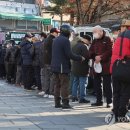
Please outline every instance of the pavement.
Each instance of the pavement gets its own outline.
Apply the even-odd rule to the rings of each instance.
[[[54,103],[53,99],[44,98],[38,96],[37,91],[29,92],[25,91],[23,88],[19,88],[12,85],[7,84],[4,80],[0,80],[0,130],[130,130],[130,123],[119,123],[111,125],[107,125],[104,120],[105,116],[110,113],[111,113],[111,108],[106,108],[104,103],[104,107],[97,107],[95,108],[90,106],[90,104],[84,104],[74,103],[70,102],[74,109],[65,110],[59,109],[54,108]],[[91,96],[86,97],[92,101],[90,102],[94,102],[95,98]]]

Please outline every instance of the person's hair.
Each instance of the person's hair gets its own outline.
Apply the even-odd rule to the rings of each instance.
[[[95,25],[97,26],[93,27],[93,31],[97,29],[103,31],[104,29],[99,25]]]
[[[42,32],[40,34],[41,37],[47,38],[47,37],[46,33]]]
[[[87,35],[84,35],[80,38],[87,39],[89,41],[91,41],[91,36],[86,34]]]

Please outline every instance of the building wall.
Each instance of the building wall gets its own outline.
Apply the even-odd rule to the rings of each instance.
[[[39,9],[37,5],[35,4],[24,3],[16,2],[2,1],[0,1],[0,12],[2,12],[9,13],[7,12],[12,13],[28,14],[35,15],[39,15]]]
[[[14,0],[14,2],[10,2],[9,0],[5,0],[3,1],[4,0],[0,1],[0,13],[11,13],[29,15],[35,15],[33,16],[39,15],[39,10],[38,5],[35,4],[36,1],[34,0]],[[40,24],[39,22],[29,21],[15,20],[7,19],[9,20],[0,19],[0,29],[3,31],[10,31],[15,30],[13,31],[20,30],[29,30],[31,31],[36,30],[40,30]],[[24,2],[26,3],[21,3]]]
[[[14,29],[13,25],[13,21],[11,20],[0,20],[0,26],[2,30],[5,29],[3,30],[10,29]]]
[[[35,4],[35,0],[13,0],[13,2],[24,3]],[[4,1],[8,1],[8,2],[12,0],[2,0]]]

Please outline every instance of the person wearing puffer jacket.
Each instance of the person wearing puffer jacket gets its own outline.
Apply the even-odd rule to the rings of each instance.
[[[31,52],[32,44],[32,35],[31,33],[27,33],[25,36],[23,43],[22,41],[20,45],[21,49],[22,65],[22,73],[23,79],[24,89],[30,90],[34,90],[31,88],[33,84],[33,66],[32,68],[33,61],[32,50]]]

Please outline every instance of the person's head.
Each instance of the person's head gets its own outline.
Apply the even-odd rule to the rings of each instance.
[[[71,32],[73,32],[73,28],[72,30],[71,26],[67,25],[62,25],[60,28],[60,33],[64,36],[68,38],[71,36]]]
[[[43,32],[41,32],[40,35],[40,41],[42,41],[47,38],[47,34]]]
[[[113,40],[117,39],[117,38],[121,31],[121,24],[114,24],[111,28],[112,34],[114,39]]]
[[[32,42],[35,43],[39,41],[40,40],[36,37],[32,37]]]
[[[13,47],[15,44],[15,40],[14,39],[10,39],[10,43],[12,44]]]
[[[57,34],[61,32],[56,28],[52,28],[50,31],[50,34],[54,36],[55,37],[57,37],[59,35]]]
[[[102,38],[104,34],[104,30],[103,29],[101,26],[97,25],[98,26],[93,27],[93,35],[94,39],[101,39]]]
[[[9,41],[6,45],[7,49],[8,48],[12,47],[12,45]]]
[[[127,30],[129,27],[130,29],[130,20],[129,20],[123,19],[125,20],[122,20],[121,28],[121,32],[123,32]]]
[[[26,41],[32,42],[32,37],[34,36],[30,33],[26,33],[25,36],[25,40],[28,40]]]
[[[81,38],[81,41],[85,44],[89,45],[91,42],[91,36],[86,34],[87,35],[83,35]]]

